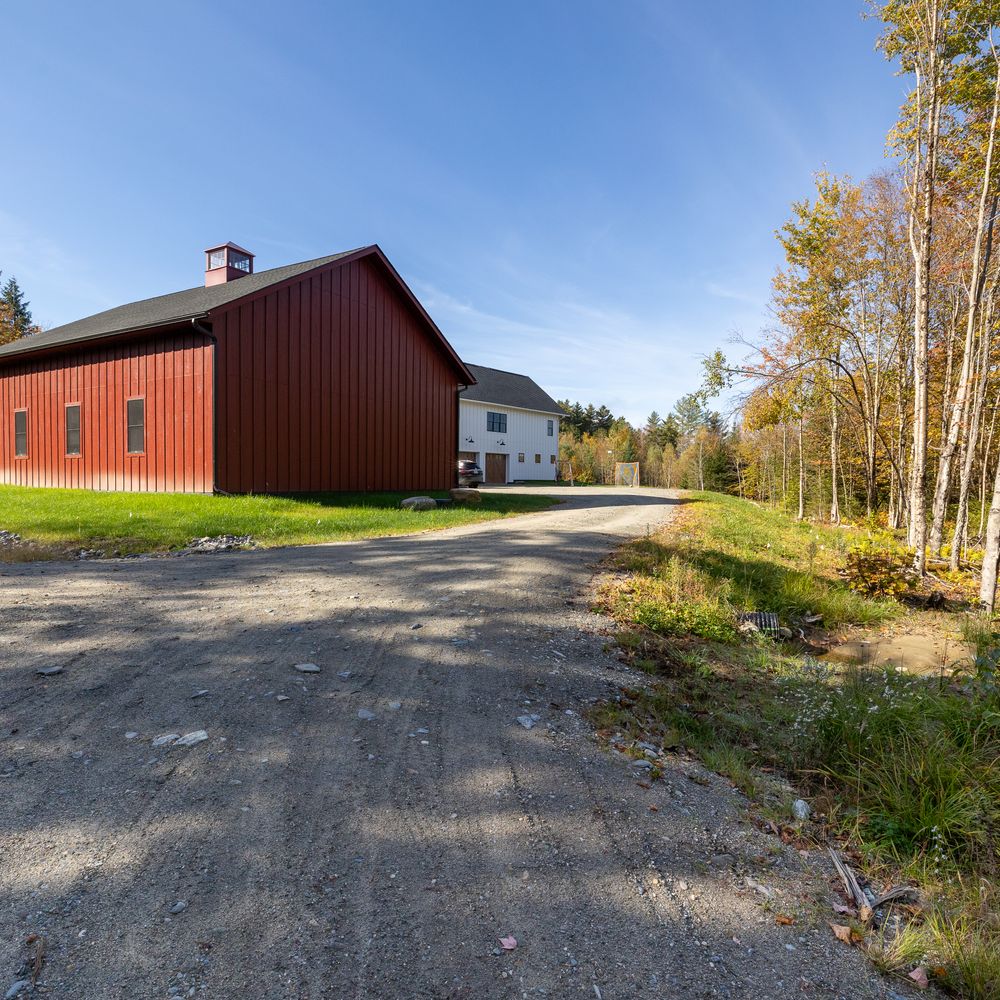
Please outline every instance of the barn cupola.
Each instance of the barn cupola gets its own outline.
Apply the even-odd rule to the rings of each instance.
[[[248,251],[231,242],[223,244],[205,250],[206,259],[205,286],[211,286],[228,282],[253,273],[253,265],[254,255]]]

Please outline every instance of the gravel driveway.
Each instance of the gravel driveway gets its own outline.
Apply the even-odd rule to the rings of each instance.
[[[549,512],[438,533],[297,549],[145,560],[0,566],[0,994],[29,976],[36,947],[45,949],[39,983],[19,995],[78,1000],[113,998],[432,998],[889,997],[893,993],[828,928],[828,888],[801,857],[744,823],[745,806],[727,784],[681,759],[647,789],[626,762],[598,748],[580,712],[630,678],[604,648],[606,623],[588,612],[586,591],[597,562],[623,539],[656,527],[677,508],[667,492],[598,489],[566,491],[567,502]],[[193,747],[152,746],[155,737],[202,731],[209,737]],[[794,926],[777,926],[777,912],[797,915]],[[35,674],[46,665],[65,668],[54,677]]]

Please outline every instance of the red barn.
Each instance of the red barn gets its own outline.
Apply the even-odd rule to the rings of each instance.
[[[455,479],[459,390],[476,381],[377,245],[255,273],[252,254],[231,243],[206,250],[206,285],[121,306],[0,347],[0,483],[108,490],[266,492],[445,489]]]

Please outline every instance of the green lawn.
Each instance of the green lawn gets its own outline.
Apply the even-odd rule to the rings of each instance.
[[[75,549],[100,549],[110,556],[175,550],[202,536],[249,535],[262,546],[295,545],[408,533],[456,526],[546,509],[556,501],[543,495],[484,494],[480,506],[451,506],[428,512],[403,511],[397,505],[406,493],[340,493],[287,496],[228,496],[181,494],[119,493],[0,486],[0,529],[18,534],[32,546],[0,547],[0,561],[57,557]]]

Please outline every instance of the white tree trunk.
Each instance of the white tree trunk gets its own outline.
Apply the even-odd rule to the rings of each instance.
[[[993,182],[992,165],[1000,99],[1000,61],[996,68],[990,130],[984,162],[968,285],[966,289],[968,302],[964,354],[959,383],[952,403],[947,432],[942,446],[932,507],[932,522],[929,540],[931,552],[938,553],[942,546],[952,461],[957,449],[963,422],[968,410],[968,396],[972,367],[974,337],[983,293],[985,265],[983,251],[984,240],[991,225],[988,219],[988,209]]]

